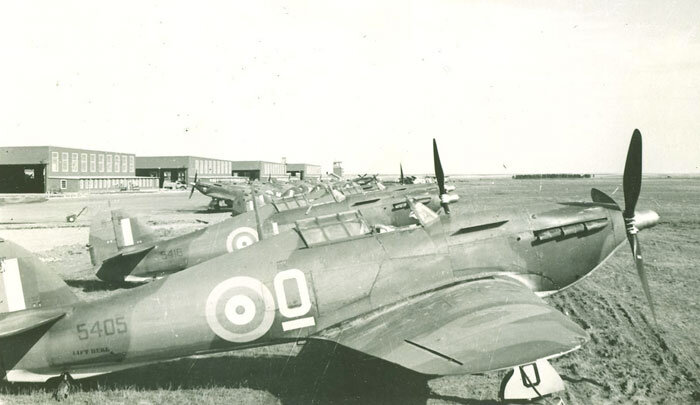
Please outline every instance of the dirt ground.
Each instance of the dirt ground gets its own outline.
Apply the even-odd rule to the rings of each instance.
[[[700,349],[699,272],[700,246],[700,178],[655,178],[645,178],[638,207],[657,210],[662,219],[656,227],[644,231],[640,237],[658,316],[658,325],[652,318],[639,283],[629,249],[622,248],[596,272],[573,287],[547,299],[550,303],[587,330],[592,339],[580,350],[552,361],[567,385],[562,397],[566,403],[657,403],[680,404],[700,403]],[[303,346],[284,345],[171,361],[81,381],[71,399],[76,403],[300,403],[495,404],[502,373],[429,379],[404,369],[337,346],[310,343]],[[190,201],[185,192],[159,193],[62,198],[30,204],[9,204],[0,206],[0,237],[11,239],[34,251],[66,281],[81,299],[92,300],[120,292],[116,287],[106,286],[94,277],[86,249],[89,215],[110,204],[146,216],[162,236],[172,236],[204,226],[201,221],[215,222],[223,220],[229,213],[206,213],[207,198],[196,193]],[[590,187],[598,187],[622,203],[621,177],[568,180],[471,180],[457,185],[461,203],[476,210],[545,201],[570,201],[589,200]],[[51,403],[50,390],[38,385],[1,383],[0,403]],[[64,216],[77,212],[86,205],[88,209],[75,224],[67,224]]]

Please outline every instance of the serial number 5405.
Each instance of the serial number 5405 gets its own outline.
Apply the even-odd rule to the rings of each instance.
[[[91,337],[97,337],[110,336],[116,334],[122,334],[127,332],[127,324],[124,317],[116,317],[116,318],[93,322],[89,327],[86,323],[79,324],[76,326],[78,334],[79,340],[85,340]]]

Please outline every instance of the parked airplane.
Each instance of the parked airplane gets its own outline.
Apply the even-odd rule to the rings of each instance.
[[[121,210],[99,213],[93,219],[90,230],[89,247],[92,264],[97,267],[97,277],[105,281],[116,282],[141,282],[175,272],[224,254],[246,247],[265,237],[273,236],[294,226],[296,221],[312,217],[341,213],[350,210],[358,210],[369,222],[389,226],[405,226],[416,221],[408,216],[410,211],[404,196],[409,195],[435,209],[439,208],[438,189],[434,186],[397,187],[394,191],[382,191],[345,195],[335,189],[331,190],[335,200],[319,203],[311,203],[304,196],[284,198],[239,215],[234,216],[216,224],[170,239],[159,239],[147,224]],[[258,229],[256,223],[262,224]]]
[[[196,172],[194,181],[191,185],[191,190],[189,196],[191,198],[195,189],[199,191],[203,194],[212,198],[208,209],[218,209],[223,201],[227,207],[238,213],[243,213],[250,209],[251,196],[250,193],[250,188],[248,184],[237,184],[217,183],[209,182],[199,179]],[[284,198],[302,194],[307,195],[310,200],[320,198],[327,194],[324,187],[320,184],[315,184],[304,181],[297,182],[296,184],[290,184],[280,183],[271,177],[267,182],[263,183],[256,180],[253,182],[256,186],[263,200],[267,203],[271,202],[276,198]]]
[[[44,382],[59,376],[59,392],[66,394],[71,380],[179,357],[297,341],[328,340],[424,374],[441,375],[481,373],[513,368],[503,382],[502,397],[509,399],[531,399],[563,389],[563,382],[547,360],[577,350],[588,338],[584,330],[539,298],[572,286],[598,267],[619,247],[629,240],[645,293],[653,309],[639,246],[638,231],[655,225],[659,216],[652,211],[635,211],[641,184],[641,135],[635,130],[629,149],[624,176],[625,210],[621,209],[610,197],[597,190],[591,191],[593,202],[549,203],[511,209],[476,212],[459,203],[449,209],[443,174],[436,175],[446,215],[441,216],[408,196],[406,202],[419,223],[379,233],[356,211],[298,221],[294,229],[140,287],[89,303],[78,301],[66,285],[25,250],[7,241],[0,242],[3,278],[0,324],[0,361],[8,381]],[[436,174],[442,170],[436,157]]]

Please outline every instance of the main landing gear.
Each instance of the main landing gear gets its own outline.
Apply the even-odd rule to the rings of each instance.
[[[56,401],[62,401],[68,399],[72,386],[73,378],[68,373],[64,373],[58,378],[60,379],[57,386],[56,390],[54,392],[53,396]]]
[[[208,205],[208,210],[213,211],[218,211],[222,209],[223,208],[221,203],[223,202],[225,207],[229,209],[233,208],[233,201],[229,200],[222,200],[214,198],[212,198],[212,199]]]
[[[542,359],[533,363],[513,368],[503,379],[499,395],[502,400],[523,400],[542,399],[550,394],[564,390],[564,384],[561,378],[553,367],[549,364],[547,360]],[[545,402],[560,405],[565,403],[560,398],[548,397],[551,401]]]

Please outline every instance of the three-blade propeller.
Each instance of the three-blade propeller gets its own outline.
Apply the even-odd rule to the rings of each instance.
[[[659,215],[652,211],[636,212],[636,205],[640,194],[642,173],[642,138],[639,130],[635,129],[629,145],[623,176],[623,190],[625,202],[625,207],[622,213],[626,229],[627,236],[633,255],[637,272],[646,298],[650,307],[654,320],[656,321],[656,313],[645,270],[638,234],[639,230],[656,225]],[[595,188],[591,190],[591,198],[596,202],[614,205],[619,209],[617,204],[610,196]]]
[[[638,237],[638,229],[635,219],[635,209],[640,193],[641,188],[642,166],[642,138],[639,130],[635,129],[630,142],[623,177],[623,187],[625,202],[625,208],[623,212],[626,228],[627,236],[634,258],[636,268],[643,290],[652,312],[655,322],[656,320],[656,314],[647,278],[642,255],[641,248]]]

